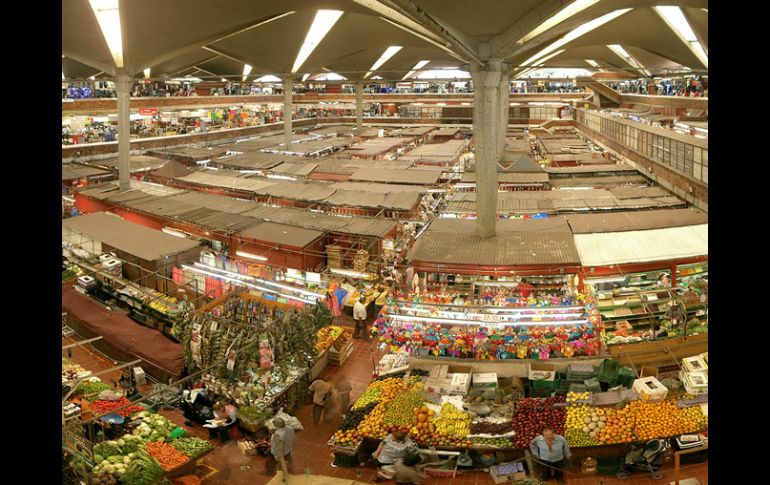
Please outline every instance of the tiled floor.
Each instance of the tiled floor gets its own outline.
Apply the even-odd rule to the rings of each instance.
[[[373,465],[352,469],[331,467],[332,455],[326,443],[334,432],[339,421],[338,417],[314,426],[312,420],[312,405],[300,409],[296,415],[306,428],[296,434],[293,454],[295,474],[309,473],[343,478],[372,484],[375,473]],[[265,485],[272,478],[264,474],[265,459],[261,457],[247,457],[241,454],[236,443],[232,441],[222,445],[217,439],[214,451],[202,459],[201,465],[194,472],[203,479],[204,485]],[[321,378],[334,383],[339,378],[347,379],[353,389],[351,397],[354,401],[363,391],[371,379],[373,371],[373,360],[378,360],[374,343],[355,339],[353,352],[341,368],[330,366],[321,373]],[[611,485],[615,484],[636,485],[666,485],[673,480],[673,464],[666,464],[663,470],[665,476],[660,480],[651,480],[648,474],[639,474],[625,480],[620,480],[614,477],[591,477],[574,474],[565,475],[567,485]],[[427,478],[425,485],[485,485],[494,483],[487,472],[473,471],[460,474],[454,479]],[[74,349],[72,358],[86,368],[95,372],[115,365],[94,351],[89,351],[85,346]],[[702,485],[708,485],[708,466],[704,464],[682,466],[681,479],[696,477]],[[206,438],[208,433],[199,426],[191,428],[182,425],[183,419],[179,410],[163,411],[170,419],[186,428],[190,435]],[[118,379],[119,372],[100,377]],[[63,339],[63,345],[72,341]]]

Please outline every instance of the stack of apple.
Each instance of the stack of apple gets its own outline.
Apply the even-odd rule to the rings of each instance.
[[[513,418],[513,423],[516,434],[514,438],[514,447],[519,448],[527,448],[531,440],[541,433],[543,428],[547,426],[553,428],[556,433],[563,435],[566,416],[566,408],[554,408],[554,404],[565,402],[565,398],[561,396],[544,398],[526,398],[517,402]]]

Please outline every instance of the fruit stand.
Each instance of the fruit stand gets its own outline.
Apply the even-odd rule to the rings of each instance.
[[[560,394],[561,384],[551,384],[548,395],[510,399],[510,381],[516,377],[480,372],[488,364],[478,361],[472,370],[456,366],[448,369],[461,372],[448,373],[439,366],[428,366],[378,378],[372,382],[358,399],[329,441],[337,465],[350,467],[367,460],[378,442],[394,431],[402,430],[423,449],[469,452],[478,459],[492,459],[490,463],[478,462],[487,465],[517,459],[546,425],[565,437],[572,448],[590,448],[593,456],[603,456],[595,447],[608,447],[606,453],[622,453],[624,449],[611,447],[704,431],[708,424],[707,410],[700,405],[705,398],[695,399],[693,395],[658,390],[663,385],[655,385],[651,378],[627,379],[615,361],[604,361],[596,368],[589,364],[569,368],[564,378],[568,390]],[[592,380],[601,385],[594,392],[587,391],[584,382]],[[526,387],[530,393],[538,389],[536,381],[530,380]],[[472,381],[466,385],[461,377],[465,372]],[[690,375],[703,375],[706,371],[692,371]]]

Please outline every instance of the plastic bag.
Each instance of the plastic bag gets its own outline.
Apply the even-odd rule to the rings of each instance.
[[[287,427],[290,427],[296,431],[299,431],[304,429],[300,421],[295,417],[289,415],[283,411],[282,407],[272,418],[266,421],[268,429],[272,432],[275,428],[273,425],[273,420],[276,418],[282,418]]]

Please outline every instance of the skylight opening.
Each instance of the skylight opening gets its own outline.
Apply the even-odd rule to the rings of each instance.
[[[89,0],[90,5],[95,15],[101,31],[113,58],[116,67],[123,68],[123,54],[121,24],[119,8],[119,0]]]
[[[143,70],[144,77],[147,79],[149,79],[151,74],[151,68],[148,67]]]
[[[574,40],[611,21],[632,10],[632,8],[626,8],[613,11],[598,18],[585,23],[554,42],[525,61],[523,65],[527,66],[532,65],[538,60]]]
[[[252,66],[248,64],[244,64],[243,72],[242,77],[242,81],[246,81],[247,78],[249,74],[252,70],[253,68]]]
[[[551,29],[565,20],[590,7],[597,3],[600,0],[576,0],[568,5],[546,20],[533,30],[516,42],[520,45]]]
[[[253,81],[253,82],[258,83],[275,83],[282,82],[280,78],[274,75],[269,75],[269,74],[258,78]]]
[[[660,16],[675,33],[688,47],[703,65],[708,69],[708,58],[706,53],[679,6],[656,6],[655,9]]]
[[[394,55],[402,49],[402,46],[389,46],[371,67],[369,71],[365,74],[364,79],[368,78],[372,73],[378,69],[390,59]]]
[[[586,62],[591,66],[595,68],[599,68],[599,64],[594,60],[590,59],[585,59]]]
[[[304,82],[310,77],[310,73],[308,73],[303,75],[301,81]]]
[[[541,66],[546,62],[552,58],[564,52],[565,50],[566,49],[561,49],[541,59],[535,66]]]
[[[295,60],[292,68],[291,73],[296,73],[332,28],[342,15],[343,11],[333,10],[318,10]]]
[[[422,68],[423,67],[431,61],[428,60],[421,60],[413,66],[412,70],[411,70],[401,79],[404,80],[410,77],[415,74],[415,72]]]
[[[625,60],[629,64],[636,69],[643,73],[647,76],[651,76],[651,73],[639,62],[634,58],[620,45],[614,44],[616,45],[608,45],[606,46],[616,54]]]

